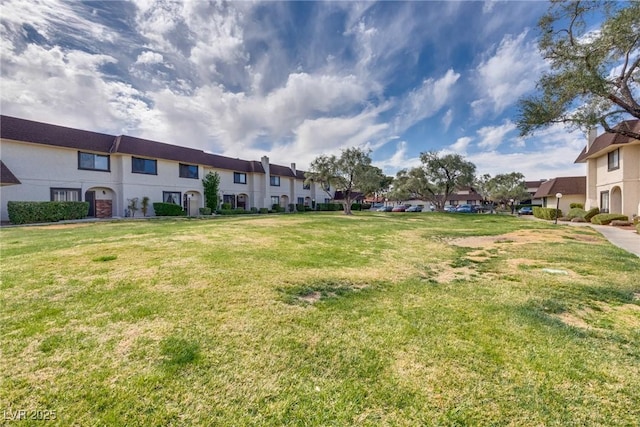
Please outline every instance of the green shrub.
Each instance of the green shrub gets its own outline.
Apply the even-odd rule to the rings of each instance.
[[[155,202],[153,206],[156,216],[182,216],[187,214],[184,211],[181,206],[173,203]]]
[[[568,219],[579,218],[584,218],[587,212],[583,209],[578,207],[572,207],[567,214]]]
[[[584,209],[584,204],[580,203],[570,203],[570,209],[576,208],[580,209]]]
[[[600,214],[596,215],[591,218],[591,223],[596,224],[602,225],[606,225],[610,224],[614,220],[621,220],[628,221],[628,217],[626,215],[618,214],[608,214]]]
[[[363,205],[362,203],[361,209],[364,210],[370,210],[372,206],[370,203],[364,203]]]
[[[200,215],[211,215],[212,212],[211,208],[207,207],[202,208],[202,206],[199,210]]]
[[[362,204],[358,203],[352,203],[351,208],[352,211],[358,210],[362,210]]]
[[[288,204],[288,211],[290,212],[294,212],[295,210],[295,204],[291,203],[292,204]]]
[[[302,204],[297,204],[296,206],[296,210],[299,212],[305,212],[305,210],[306,210],[304,205]]]
[[[587,211],[584,217],[587,222],[590,222],[592,218],[600,212],[598,207],[594,207]]]
[[[268,208],[260,208],[259,211],[260,214],[268,214],[269,212]]]
[[[554,208],[547,208],[536,206],[532,208],[534,217],[547,220],[555,220],[557,215],[558,217],[562,216],[562,211]]]
[[[250,212],[254,214],[257,213],[258,213],[258,208],[256,207],[251,207]]]
[[[31,223],[54,222],[62,220],[69,220],[85,218],[89,210],[89,202],[24,202],[10,201],[7,203],[9,219],[12,224],[26,224]]]
[[[222,203],[221,208],[221,210],[231,210],[232,208],[231,203]]]

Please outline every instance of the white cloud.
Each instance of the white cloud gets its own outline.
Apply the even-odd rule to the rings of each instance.
[[[136,64],[162,64],[164,60],[163,56],[158,53],[150,51],[145,51],[138,55],[136,60]]]
[[[444,126],[444,130],[447,131],[449,128],[453,120],[453,109],[450,108],[444,115],[442,119],[442,122]]]
[[[472,138],[468,137],[462,137],[457,139],[455,143],[449,146],[449,150],[453,152],[459,154],[465,154],[469,145],[472,140]]]
[[[534,40],[527,40],[528,29],[515,37],[508,34],[503,38],[494,55],[480,63],[477,69],[476,87],[482,98],[474,101],[472,105],[475,115],[484,116],[488,113],[498,114],[517,101],[520,96],[533,89],[538,78],[546,67],[546,64],[539,54]]]
[[[480,142],[477,144],[479,148],[492,150],[495,149],[502,144],[507,134],[516,129],[516,125],[509,120],[508,119],[505,123],[499,126],[486,126],[479,129],[477,133],[480,138]]]
[[[396,149],[391,156],[383,160],[373,161],[374,165],[381,168],[386,175],[395,175],[400,169],[410,169],[421,165],[420,158],[418,157],[407,157],[408,145],[406,141],[399,141],[396,146]]]
[[[440,79],[427,79],[423,81],[421,86],[411,91],[401,102],[398,113],[394,121],[394,130],[401,133],[422,120],[432,116],[445,106],[450,101],[452,94],[452,89],[461,75],[450,69]]]

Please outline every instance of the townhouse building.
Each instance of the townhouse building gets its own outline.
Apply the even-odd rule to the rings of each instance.
[[[202,180],[209,172],[217,172],[220,176],[219,203],[228,203],[234,208],[271,208],[275,203],[285,208],[292,204],[312,205],[317,201],[324,201],[326,194],[319,184],[305,185],[304,171],[296,169],[295,162],[287,166],[272,164],[266,155],[260,161],[236,159],[190,148],[123,135],[112,135],[60,126],[2,115],[0,119],[0,213],[2,222],[8,220],[7,201],[87,201],[90,205],[89,216],[101,218],[126,216],[130,199],[148,197],[150,201],[149,215],[153,215],[152,202],[166,202],[181,205],[190,215],[196,215],[205,204]]]
[[[574,162],[586,164],[586,200],[585,209],[598,207],[601,212],[624,214],[631,218],[640,214],[640,140],[617,133],[605,133],[598,135],[594,128],[588,135],[587,144]],[[635,132],[640,132],[640,120],[634,119],[621,122],[616,127]]]

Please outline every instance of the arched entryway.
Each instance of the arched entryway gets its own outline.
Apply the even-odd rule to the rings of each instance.
[[[111,189],[107,187],[92,187],[84,192],[84,201],[89,202],[89,211],[88,216],[98,218],[111,218],[113,215],[113,202],[115,198],[115,192]]]
[[[183,196],[183,208],[188,216],[195,216],[199,214],[199,208],[202,207],[202,198],[201,194],[197,191],[191,190],[193,191],[186,191]]]
[[[610,201],[609,199],[610,205],[609,212],[618,214],[622,213],[622,193],[620,187],[616,186],[610,190]]]
[[[249,208],[249,198],[247,194],[242,193],[237,195],[237,199],[236,204],[237,202],[237,207],[246,210]]]
[[[286,210],[287,208],[288,210],[289,198],[287,195],[282,195],[281,197],[280,195],[280,206]]]

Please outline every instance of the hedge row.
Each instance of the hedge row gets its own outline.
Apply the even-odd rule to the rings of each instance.
[[[592,217],[590,222],[594,224],[605,225],[609,224],[615,220],[621,220],[628,221],[628,217],[626,215],[618,214],[608,214],[604,213],[602,214],[598,214]]]
[[[12,224],[23,224],[49,222],[56,222],[62,220],[69,220],[85,218],[88,214],[89,208],[89,202],[61,202],[56,201],[50,202],[26,202],[10,201],[7,203],[9,219]]]
[[[176,204],[172,203],[154,202],[153,206],[156,216],[182,216],[186,214],[182,207]]]
[[[533,215],[537,218],[549,220],[554,220],[558,217],[562,216],[562,211],[558,209],[552,208],[546,208],[537,206],[533,208]]]

